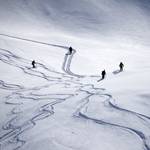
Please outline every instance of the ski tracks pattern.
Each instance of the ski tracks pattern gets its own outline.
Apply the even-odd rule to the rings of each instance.
[[[32,88],[28,88],[23,85],[19,85],[0,80],[0,89],[6,90],[11,93],[2,100],[6,105],[10,105],[12,109],[11,110],[6,120],[2,123],[0,131],[0,149],[2,150],[6,149],[9,150],[16,150],[22,147],[27,141],[21,139],[21,135],[25,132],[33,128],[37,123],[37,122],[47,118],[55,114],[55,106],[77,96],[79,93],[84,92],[86,96],[81,100],[83,101],[79,105],[74,112],[73,116],[80,119],[84,119],[89,120],[97,124],[114,128],[118,128],[139,137],[143,144],[143,150],[150,150],[150,117],[145,115],[122,108],[116,105],[116,103],[112,96],[106,93],[105,94],[105,89],[95,88],[94,84],[87,84],[80,82],[80,78],[84,78],[84,76],[77,75],[70,70],[71,62],[76,50],[73,50],[72,55],[65,55],[64,60],[62,67],[63,73],[58,72],[50,69],[43,64],[39,63],[38,62],[37,66],[43,70],[34,69],[29,67],[31,61],[20,57],[12,53],[11,50],[3,49],[0,48],[0,61],[11,66],[23,71],[25,75],[29,75],[32,77],[36,77],[41,78],[47,81],[47,84],[43,86],[39,86]],[[95,114],[90,114],[90,111],[95,103],[102,111],[110,114],[104,117],[102,113],[95,112]],[[61,88],[63,90],[61,91],[54,91],[49,89]],[[117,114],[118,120],[113,118],[113,114]],[[131,122],[133,121],[127,119],[131,118],[137,122]],[[33,41],[27,40],[32,42],[41,43],[37,41]],[[140,124],[140,127],[135,125],[136,123]],[[49,45],[52,46],[58,46],[56,45]],[[67,49],[67,48],[68,47],[61,47]],[[126,117],[124,119],[122,115]],[[113,112],[111,115],[111,111]],[[131,121],[130,123],[127,121]]]

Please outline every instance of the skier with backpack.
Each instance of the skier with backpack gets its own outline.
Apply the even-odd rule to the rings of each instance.
[[[102,81],[104,79],[106,75],[106,71],[104,69],[101,73],[102,77]]]
[[[123,70],[124,65],[121,61],[119,65],[120,71],[124,71]]]
[[[36,67],[35,64],[35,60],[33,60],[32,63],[32,67],[35,68]]]
[[[73,48],[71,47],[69,47],[69,53],[68,51],[67,55],[71,55],[73,51]]]

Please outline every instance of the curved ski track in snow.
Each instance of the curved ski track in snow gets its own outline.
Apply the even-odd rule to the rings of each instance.
[[[30,75],[31,77],[35,77],[43,79],[47,81],[47,85],[32,88],[28,88],[22,85],[13,84],[6,81],[0,80],[0,89],[9,90],[10,94],[4,97],[4,103],[7,105],[11,105],[12,107],[8,120],[3,124],[0,134],[0,148],[3,150],[11,147],[12,150],[20,149],[27,141],[26,141],[20,137],[22,134],[36,126],[37,122],[47,118],[55,114],[55,106],[65,102],[72,98],[74,98],[81,93],[85,93],[85,97],[81,99],[82,103],[80,103],[72,115],[80,119],[84,119],[89,120],[97,124],[104,126],[112,127],[117,129],[118,128],[136,136],[142,141],[143,145],[143,150],[150,150],[150,117],[145,115],[122,108],[121,108],[115,104],[115,101],[112,96],[106,93],[104,89],[95,88],[93,84],[85,84],[80,81],[80,77],[85,77],[83,76],[77,75],[71,72],[70,67],[72,59],[76,51],[74,49],[72,55],[65,55],[63,64],[62,68],[65,73],[62,73],[51,70],[43,64],[37,63],[38,67],[35,69],[29,68],[31,61],[20,57],[14,54],[9,50],[0,48],[0,61],[6,64],[10,65],[19,69],[23,71],[25,75]],[[115,120],[111,119],[111,115],[107,118],[103,118],[100,113],[97,117],[93,116],[88,113],[88,109],[90,109],[90,104],[96,95],[98,103],[104,104],[101,109],[105,111],[112,110],[119,115],[124,114],[127,120],[131,117],[141,124],[141,128],[137,128],[135,123],[128,124],[121,119],[119,120]],[[64,92],[65,91],[70,88],[74,91],[63,94],[61,93],[48,93],[42,94],[38,93],[42,90],[52,87],[56,85],[63,87]],[[10,37],[37,43],[40,44],[47,44],[42,42],[15,37],[7,35],[2,35],[5,36]],[[49,44],[47,45],[60,47],[64,49],[68,49],[68,47],[61,46],[57,45]],[[44,72],[39,71],[38,68],[43,68]],[[103,101],[98,101],[103,98]]]

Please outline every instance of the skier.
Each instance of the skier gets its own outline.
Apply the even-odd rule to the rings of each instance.
[[[119,65],[120,71],[124,71],[123,70],[124,65],[121,61]]]
[[[72,47],[69,47],[69,54],[67,55],[71,55],[73,50]]]
[[[33,60],[32,63],[32,67],[35,68],[35,60]]]
[[[102,75],[102,79],[104,79],[106,75],[106,71],[104,69],[101,74]]]

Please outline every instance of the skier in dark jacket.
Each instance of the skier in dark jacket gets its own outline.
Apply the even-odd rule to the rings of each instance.
[[[32,67],[35,68],[36,67],[35,64],[35,60],[33,60],[32,63]]]
[[[121,61],[119,65],[120,71],[124,71],[123,70],[124,65]]]
[[[104,69],[101,74],[102,75],[102,79],[104,79],[106,75],[106,71]]]
[[[73,50],[72,47],[69,47],[69,55],[71,55]]]

